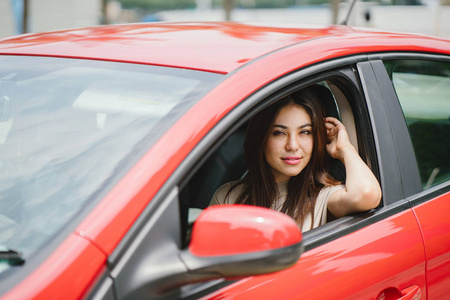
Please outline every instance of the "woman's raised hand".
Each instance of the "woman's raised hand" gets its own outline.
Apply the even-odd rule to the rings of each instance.
[[[343,151],[348,149],[349,150],[355,151],[353,146],[350,142],[345,126],[337,119],[332,117],[326,117],[325,120],[325,124],[327,131],[328,139],[329,143],[327,144],[327,148],[328,154],[332,157],[336,159],[343,160]]]
[[[327,150],[330,156],[343,162],[346,171],[345,188],[337,191],[332,194],[328,201],[328,210],[336,217],[341,217],[352,213],[369,210],[378,206],[381,198],[381,188],[376,178],[366,164],[360,157],[357,151],[350,142],[345,126],[341,122],[335,118],[327,117],[325,121],[329,142],[327,145]]]

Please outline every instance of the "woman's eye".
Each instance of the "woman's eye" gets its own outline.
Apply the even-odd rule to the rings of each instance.
[[[310,135],[311,133],[311,131],[309,130],[303,130],[299,133],[302,135]]]
[[[272,133],[274,136],[278,136],[284,134],[283,132],[279,131],[275,131]]]

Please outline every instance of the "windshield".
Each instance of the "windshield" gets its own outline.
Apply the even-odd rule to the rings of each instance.
[[[13,249],[22,253],[25,259],[59,232],[85,205],[90,204],[101,198],[110,188],[157,139],[219,79],[221,75],[197,71],[141,65],[106,62],[34,57],[0,56],[0,245],[6,249]]]

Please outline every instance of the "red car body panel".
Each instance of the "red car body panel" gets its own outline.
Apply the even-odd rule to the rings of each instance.
[[[246,278],[201,299],[330,299],[330,295],[335,299],[348,299],[349,295],[354,299],[376,299],[383,291],[388,295],[398,293],[396,298],[385,297],[386,300],[399,298],[401,291],[411,286],[418,285],[422,292],[426,293],[424,251],[419,228],[412,212],[410,210],[371,225],[353,233],[304,253],[297,264],[291,268],[277,273]]]
[[[385,51],[413,51],[450,54],[450,42],[437,38],[426,38],[413,35],[356,31],[344,26],[314,29],[259,28],[231,23],[219,24],[171,24],[110,26],[21,36],[0,40],[0,55],[26,55],[105,60],[166,66],[233,74],[225,79],[188,112],[155,144],[95,208],[78,227],[74,235],[69,236],[53,254],[23,282],[8,293],[5,299],[31,298],[44,299],[62,292],[65,299],[79,298],[96,279],[105,266],[107,257],[111,254],[147,205],[183,160],[198,143],[224,116],[249,95],[273,80],[300,68],[337,57]],[[319,285],[337,274],[350,271],[347,279],[362,278],[369,271],[379,275],[379,284],[368,285],[361,279],[361,296],[370,295],[374,297],[386,287],[391,286],[400,291],[408,287],[399,285],[387,274],[402,274],[404,282],[419,286],[425,293],[424,257],[422,241],[418,239],[419,228],[409,212],[372,225],[373,236],[368,237],[360,232],[355,232],[332,243],[308,251],[294,268],[276,274],[245,279],[216,293],[216,299],[227,296],[264,298],[268,295],[280,299],[302,294],[304,299],[312,295],[317,298],[328,292]],[[345,296],[345,282],[336,282],[336,299]],[[431,242],[426,251],[439,259],[444,255]],[[399,245],[388,235],[392,231],[402,234],[405,242]],[[319,260],[327,261],[329,265],[319,270],[308,265]],[[302,285],[300,278],[313,278],[316,287]],[[351,249],[360,243],[362,238],[368,239],[366,247]],[[435,229],[431,227],[424,234],[433,238]],[[78,284],[74,284],[75,274],[84,274]],[[378,261],[371,270],[367,260]],[[434,283],[440,285],[438,267]],[[369,256],[379,247],[379,255]],[[417,215],[427,214],[418,208]],[[235,34],[237,28],[246,33]],[[260,288],[252,291],[252,287],[259,284]],[[286,297],[280,295],[285,290]]]
[[[444,299],[450,295],[447,294],[450,284],[450,277],[448,276],[450,268],[450,220],[448,213],[450,210],[450,192],[443,195],[414,208],[416,214],[423,233],[427,262],[427,271],[428,299]]]
[[[85,58],[153,64],[203,70],[222,73],[227,73],[238,68],[251,60],[264,54],[283,47],[309,39],[331,35],[336,31],[340,33],[354,31],[346,26],[336,30],[332,27],[302,30],[279,28],[262,28],[231,23],[220,24],[214,23],[204,24],[189,23],[185,24],[159,24],[151,26],[140,24],[118,26],[96,27],[78,30],[69,30],[39,35],[28,35],[4,41],[0,47],[2,53],[9,53],[9,48],[15,54]],[[244,26],[245,30],[236,30]]]
[[[221,73],[228,73],[263,55],[288,46],[312,40],[321,40],[314,51],[318,59],[323,51],[329,56],[348,55],[356,53],[390,51],[424,51],[435,52],[439,49],[449,49],[446,39],[430,38],[425,45],[424,38],[405,34],[383,33],[367,31],[358,31],[345,26],[319,27],[302,29],[288,28],[259,27],[233,23],[209,23],[205,24],[189,23],[182,24],[174,23],[172,24],[138,24],[117,26],[95,27],[83,29],[59,31],[50,33],[27,35],[4,39],[0,44],[0,54],[29,55],[106,60],[148,64],[202,70]],[[308,62],[307,58],[301,60]]]
[[[1,298],[14,300],[19,299],[80,299],[87,292],[89,288],[106,267],[106,255],[84,238],[77,235],[71,234],[51,256],[28,277],[12,290],[6,294]]]

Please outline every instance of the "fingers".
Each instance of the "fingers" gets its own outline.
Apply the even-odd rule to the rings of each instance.
[[[324,119],[326,123],[327,122],[337,124],[341,124],[341,123],[337,118],[331,117],[327,117]]]
[[[349,142],[348,139],[345,126],[337,119],[333,117],[328,117],[324,119],[327,132],[328,140],[329,138],[329,143],[334,143],[339,144],[339,147],[343,145],[345,145]]]
[[[326,124],[325,122],[326,131],[327,129],[327,134],[328,136],[332,136],[336,134],[342,127],[339,125],[333,123],[327,122]]]
[[[332,126],[343,126],[343,124],[337,119],[333,117],[327,117],[323,120],[325,121],[325,125]]]
[[[337,126],[333,124],[329,123],[325,123],[325,125],[327,132],[331,132],[330,131],[337,128]]]
[[[333,133],[341,130],[345,131],[346,130],[344,125],[337,119],[333,117],[327,117],[323,120],[325,121],[325,126],[327,130],[327,133]]]

